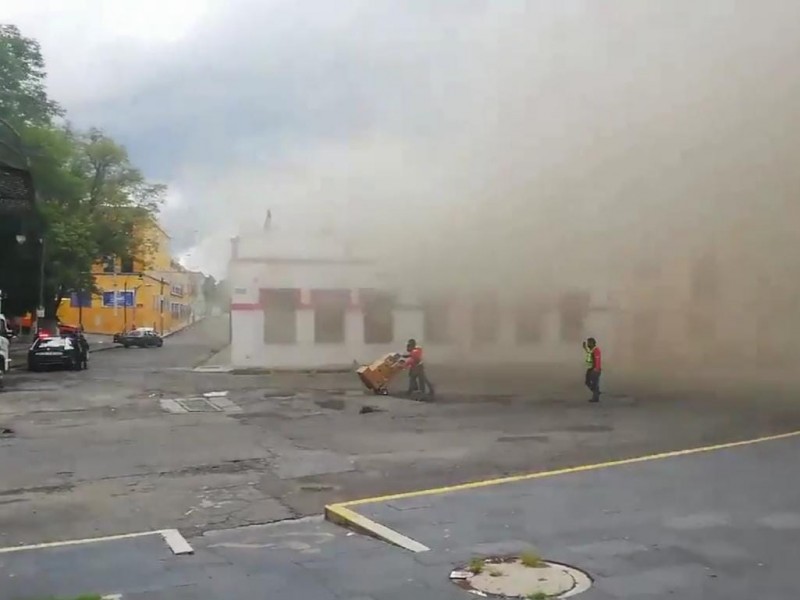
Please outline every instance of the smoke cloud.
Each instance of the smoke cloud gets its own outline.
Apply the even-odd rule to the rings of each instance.
[[[328,3],[236,0],[228,9],[209,4],[183,40],[140,65],[120,51],[113,61],[115,76],[124,66],[129,86],[143,82],[122,111],[116,102],[97,106],[90,97],[67,108],[131,139],[134,156],[158,158],[157,170],[179,191],[183,202],[164,214],[171,231],[193,231],[189,264],[222,274],[228,255],[227,239],[241,229],[260,225],[269,207],[276,223],[332,223],[396,273],[397,281],[426,290],[452,286],[477,293],[488,288],[547,295],[574,288],[608,290],[634,322],[644,313],[687,314],[700,309],[717,314],[717,328],[690,339],[676,335],[673,346],[721,347],[761,348],[770,361],[792,346],[797,335],[800,262],[797,240],[800,139],[800,66],[800,3],[792,0],[557,1],[475,0],[460,2],[341,0],[332,11]],[[713,293],[692,292],[692,271],[705,264],[704,280],[720,280]],[[134,138],[142,132],[158,133],[158,143]],[[676,321],[664,329],[687,330]]]
[[[580,2],[515,2],[487,4],[451,32],[445,28],[418,40],[409,30],[409,61],[397,44],[378,45],[378,65],[394,55],[412,74],[404,78],[401,104],[383,103],[381,118],[357,135],[304,147],[268,169],[231,173],[230,196],[260,212],[270,205],[278,220],[287,213],[332,214],[373,253],[395,255],[401,246],[414,256],[416,282],[427,271],[431,283],[442,281],[443,272],[465,286],[596,285],[612,286],[643,262],[664,262],[671,255],[703,254],[709,245],[722,244],[723,252],[748,255],[754,264],[736,275],[746,281],[794,236],[785,226],[796,199],[800,175],[793,167],[800,146],[796,57],[800,46],[800,5],[776,0],[760,5],[722,1],[651,3],[619,0],[612,3]],[[455,39],[444,56],[437,52],[448,33]]]

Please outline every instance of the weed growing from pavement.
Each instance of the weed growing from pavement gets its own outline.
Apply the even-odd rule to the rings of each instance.
[[[546,565],[542,559],[537,553],[533,552],[526,552],[520,555],[520,561],[523,566],[530,568],[540,568],[546,566]]]
[[[491,568],[488,572],[491,578],[492,577],[501,577],[504,573],[500,570],[495,568]]]
[[[483,571],[484,567],[484,560],[479,558],[473,558],[469,564],[468,570],[475,575],[479,574]]]
[[[548,596],[543,592],[539,591],[531,594],[527,596],[527,600],[547,600]]]

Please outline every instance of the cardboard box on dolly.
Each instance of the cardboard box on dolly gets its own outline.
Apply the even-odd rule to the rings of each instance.
[[[383,356],[369,365],[359,367],[356,372],[364,385],[368,389],[376,394],[383,395],[388,395],[388,386],[392,379],[404,369],[404,359],[400,354],[392,353]]]

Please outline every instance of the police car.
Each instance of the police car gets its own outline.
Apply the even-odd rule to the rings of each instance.
[[[80,370],[81,366],[78,351],[73,340],[69,337],[53,336],[44,334],[37,337],[28,352],[28,371],[38,371],[49,368],[56,367],[73,370]]]

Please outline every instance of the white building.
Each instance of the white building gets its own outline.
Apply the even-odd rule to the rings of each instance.
[[[284,368],[329,368],[369,362],[387,352],[402,351],[408,338],[414,338],[424,344],[428,363],[468,362],[507,363],[580,361],[580,341],[590,334],[605,342],[604,348],[608,353],[613,315],[603,294],[593,298],[587,293],[557,294],[543,293],[534,298],[508,298],[503,289],[480,295],[451,292],[448,297],[424,298],[407,289],[394,289],[391,277],[371,261],[348,250],[347,245],[333,235],[274,227],[233,238],[229,275],[232,291],[231,318],[231,351],[233,367]]]

